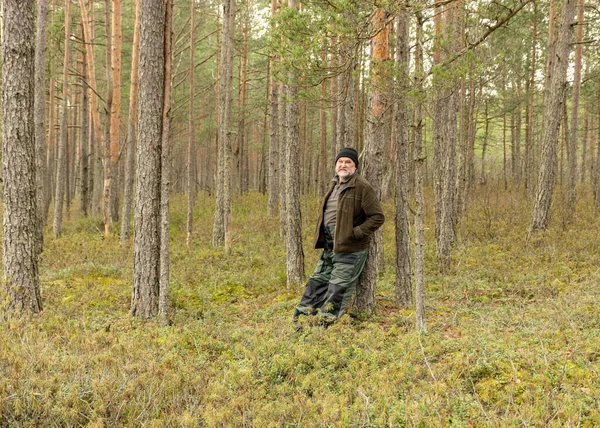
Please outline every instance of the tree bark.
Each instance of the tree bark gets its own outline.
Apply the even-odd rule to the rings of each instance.
[[[68,70],[70,58],[70,50],[71,0],[65,0],[65,26],[63,74],[62,106],[60,128],[60,138],[58,150],[56,169],[56,179],[54,225],[54,236],[59,237],[62,232],[63,202],[65,194],[65,187],[67,178],[66,161],[68,138],[68,114],[67,110],[68,104],[68,85],[69,75]]]
[[[373,41],[372,70],[371,70],[373,87],[370,104],[367,139],[365,147],[363,174],[375,190],[377,197],[381,195],[381,184],[384,134],[383,119],[386,106],[384,95],[387,79],[385,63],[388,59],[389,40],[388,29],[385,23],[387,12],[383,9],[379,9],[374,14],[373,23],[376,35]],[[355,304],[357,312],[363,316],[371,314],[376,306],[375,297],[378,253],[383,250],[378,236],[381,232],[381,228],[370,240],[369,252],[364,269],[357,286]]]
[[[534,173],[534,155],[535,151],[533,134],[534,106],[535,83],[536,65],[537,39],[537,22],[535,16],[537,10],[535,0],[533,2],[533,27],[530,74],[529,78],[526,83],[526,91],[528,95],[526,133],[525,141],[524,182],[524,186],[527,193],[531,192]]]
[[[35,85],[34,108],[35,144],[36,180],[36,193],[37,229],[38,251],[41,253],[43,249],[43,229],[46,219],[45,202],[47,197],[47,188],[46,184],[48,179],[46,169],[46,159],[45,126],[44,122],[45,116],[46,88],[46,55],[48,16],[48,4],[47,0],[38,0],[36,36],[35,55]]]
[[[286,212],[287,206],[287,199],[285,191],[286,185],[287,156],[288,136],[288,109],[287,105],[289,101],[289,95],[287,92],[287,86],[283,84],[279,86],[281,95],[279,101],[279,160],[279,204],[280,226],[280,236],[284,243],[287,230],[287,216]]]
[[[576,34],[577,46],[575,52],[575,61],[574,68],[571,122],[571,126],[567,149],[569,180],[566,213],[568,223],[572,223],[574,216],[577,196],[576,192],[577,180],[578,176],[577,171],[577,154],[578,136],[579,108],[581,85],[583,43],[584,9],[584,0],[577,0],[577,29]]]
[[[186,245],[189,247],[192,238],[193,228],[193,214],[196,195],[194,160],[195,162],[195,124],[194,120],[195,116],[194,78],[195,72],[195,32],[196,20],[195,18],[196,0],[191,0],[190,39],[190,57],[189,94],[188,134],[189,132],[187,154],[187,200],[188,204],[187,211],[187,228]]]
[[[84,216],[87,217],[89,205],[89,164],[90,160],[89,153],[90,129],[89,89],[86,84],[88,73],[88,66],[85,52],[81,52],[81,59],[82,68],[81,85],[82,93],[81,116],[80,149],[79,163],[80,173],[80,187],[81,191],[80,198],[80,209]]]
[[[438,266],[441,272],[445,273],[450,266],[451,258],[451,246],[455,240],[454,193],[456,177],[455,163],[456,145],[456,117],[458,88],[452,81],[442,80],[434,78],[434,112],[433,135],[434,159],[434,182],[436,237],[436,247]],[[436,14],[434,18],[435,33],[434,64],[442,64],[447,54],[443,52],[444,41],[456,38],[456,14],[455,5],[443,7],[440,1],[436,1]]]
[[[290,74],[286,92],[288,98],[285,104],[287,108],[287,127],[286,162],[285,185],[286,207],[286,245],[287,255],[286,259],[287,277],[287,284],[288,288],[304,281],[304,255],[302,245],[302,227],[300,202],[301,180],[300,169],[293,166],[301,165],[299,149],[300,141],[300,118],[297,82],[298,76]],[[296,0],[288,0],[288,6],[293,9],[297,8]]]
[[[415,235],[414,251],[415,267],[415,293],[416,315],[416,324],[417,330],[422,331],[426,329],[425,314],[425,293],[424,270],[424,207],[425,209],[424,191],[425,159],[423,155],[423,136],[422,97],[416,99],[414,115],[415,131],[414,160],[415,164],[415,215],[414,219]],[[423,91],[422,79],[423,73],[422,49],[423,39],[423,18],[419,11],[417,15],[415,61],[415,86],[421,95]]]
[[[130,236],[131,226],[131,219],[133,208],[134,180],[135,172],[135,155],[137,143],[136,139],[138,130],[137,122],[138,120],[138,101],[139,83],[138,78],[139,56],[139,36],[140,30],[139,26],[140,4],[140,0],[135,0],[135,10],[134,33],[132,51],[132,62],[130,84],[129,117],[128,122],[127,145],[127,153],[125,171],[123,205],[120,236],[120,241],[124,242],[128,240]]]
[[[396,152],[396,168],[395,201],[396,216],[395,221],[396,237],[396,280],[395,295],[399,304],[406,306],[413,302],[412,286],[411,245],[409,217],[409,130],[410,122],[408,110],[407,93],[410,87],[409,80],[409,16],[407,10],[403,9],[399,12],[397,19],[398,26],[397,43],[397,57],[399,72],[399,82],[398,93],[396,97],[396,140],[395,144]]]
[[[221,183],[217,188],[217,193],[213,232],[213,245],[225,245],[226,254],[231,253],[231,200],[232,196],[231,187],[231,124],[233,60],[235,13],[235,0],[225,0],[223,7],[223,36],[222,40],[219,88],[219,151],[220,159],[218,163],[220,170],[218,176]]]
[[[34,111],[34,97],[35,77],[34,64],[35,54],[34,0],[4,0],[2,22],[2,83],[2,144],[3,210],[3,275],[2,292],[5,296],[0,301],[0,308],[4,317],[19,317],[28,312],[39,313],[42,309],[38,269],[38,257],[39,253],[35,166],[36,162]]]
[[[549,47],[548,55],[549,55],[545,88],[544,93],[544,102],[543,123],[541,139],[542,153],[537,189],[530,227],[530,233],[545,229],[548,225],[556,171],[557,155],[557,139],[560,123],[560,119],[565,96],[569,51],[569,47],[572,37],[572,23],[576,6],[576,0],[565,0],[561,16],[561,23],[556,43]]]
[[[135,207],[133,273],[133,287],[131,307],[132,316],[147,319],[155,317],[158,312],[158,303],[160,287],[160,244],[161,167],[164,97],[165,33],[165,7],[164,0],[144,0],[140,6],[140,41],[138,146],[137,161],[138,169]]]
[[[170,180],[171,136],[171,111],[172,83],[172,50],[173,36],[172,31],[173,9],[173,0],[165,0],[164,55],[164,94],[162,116],[163,127],[162,132],[160,209],[161,224],[160,229],[160,276],[159,283],[158,316],[160,325],[166,325],[170,324],[168,309],[168,303],[170,276],[170,251],[169,212],[169,199],[171,184]]]

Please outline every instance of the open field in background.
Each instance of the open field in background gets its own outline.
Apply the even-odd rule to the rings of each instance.
[[[44,313],[29,322],[3,324],[0,329],[0,426],[326,426],[355,427],[416,426],[593,426],[600,425],[600,218],[592,215],[590,191],[582,188],[576,223],[567,229],[563,228],[560,195],[556,196],[551,230],[525,241],[531,206],[521,194],[491,188],[474,190],[453,254],[453,271],[443,278],[436,272],[432,217],[427,218],[426,276],[428,332],[419,336],[414,329],[414,308],[399,308],[394,302],[394,257],[393,202],[386,203],[387,222],[385,228],[386,269],[379,279],[377,314],[363,323],[346,316],[331,328],[310,327],[300,334],[294,332],[289,318],[304,286],[286,289],[284,246],[279,243],[279,220],[266,218],[266,197],[253,193],[234,201],[234,250],[230,259],[210,245],[214,202],[208,196],[199,196],[195,221],[196,238],[190,249],[185,246],[185,198],[173,197],[171,276],[172,327],[134,320],[128,314],[131,292],[131,245],[120,246],[116,238],[103,239],[101,219],[85,219],[72,212],[60,240],[47,236],[41,267]],[[312,197],[303,202],[306,269],[309,274],[319,254],[310,247],[318,200]],[[427,211],[432,212],[431,194]]]

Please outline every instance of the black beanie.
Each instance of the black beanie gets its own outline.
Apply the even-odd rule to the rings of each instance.
[[[338,159],[342,157],[346,157],[352,159],[352,160],[357,168],[359,164],[358,157],[358,152],[353,148],[347,147],[340,150],[340,151],[337,155],[335,161],[337,164]]]

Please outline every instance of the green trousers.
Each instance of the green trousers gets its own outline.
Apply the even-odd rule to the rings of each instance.
[[[325,230],[326,244],[315,270],[307,282],[304,293],[299,304],[294,311],[294,321],[301,315],[320,315],[327,321],[334,321],[344,313],[352,296],[356,284],[365,264],[368,253],[368,248],[357,252],[349,253],[333,253],[334,226],[327,226]]]

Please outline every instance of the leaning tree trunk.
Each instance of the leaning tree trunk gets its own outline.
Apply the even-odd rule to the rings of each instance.
[[[364,176],[374,189],[378,198],[380,197],[380,185],[382,172],[384,131],[383,121],[385,109],[384,92],[386,80],[385,71],[385,63],[388,59],[388,29],[385,23],[387,12],[383,9],[378,9],[374,16],[374,28],[378,31],[373,41],[372,76],[373,91],[371,95],[367,140],[365,146],[365,151],[363,172]],[[382,230],[378,230],[370,239],[369,252],[364,269],[357,286],[355,303],[356,311],[362,316],[367,316],[371,314],[376,304],[375,297],[378,253],[383,250],[376,236]]]
[[[127,142],[127,153],[125,169],[123,205],[120,236],[120,241],[124,242],[128,240],[130,236],[131,224],[131,219],[133,208],[134,176],[135,174],[135,154],[137,143],[136,139],[138,127],[137,128],[138,114],[138,93],[139,89],[138,80],[139,54],[139,26],[140,0],[135,0],[135,14],[134,31],[132,51],[132,63],[130,83],[130,93],[129,112]]]
[[[565,0],[562,12],[560,28],[556,41],[548,50],[548,61],[546,81],[544,92],[544,99],[543,124],[541,137],[542,153],[537,190],[530,228],[530,233],[545,229],[548,227],[557,163],[557,141],[567,82],[567,71],[569,60],[570,43],[572,38],[572,21],[576,6],[576,0]]]
[[[409,217],[409,173],[408,169],[409,155],[409,129],[410,123],[408,111],[407,94],[410,86],[408,81],[409,77],[409,16],[407,11],[403,9],[399,13],[397,19],[398,24],[397,45],[398,53],[399,83],[396,99],[396,139],[395,143],[396,155],[395,210],[396,210],[395,223],[396,235],[396,299],[400,305],[409,305],[412,301],[411,258],[411,247]]]
[[[46,174],[46,158],[45,129],[44,120],[45,116],[46,84],[46,55],[48,16],[48,4],[47,0],[38,0],[38,4],[35,55],[35,85],[34,108],[35,134],[36,166],[37,218],[37,230],[38,250],[41,254],[43,247],[43,228],[46,220],[45,211],[46,192],[47,188],[46,185],[48,178]]]
[[[68,70],[70,58],[70,50],[71,0],[65,0],[65,26],[63,76],[62,105],[60,128],[60,136],[57,159],[56,172],[56,179],[54,225],[54,233],[55,237],[61,236],[62,228],[63,202],[65,194],[65,186],[67,178],[66,169],[66,155],[68,139],[68,114],[67,110],[68,104]]]
[[[20,316],[29,311],[36,313],[42,311],[38,270],[38,219],[36,213],[36,200],[34,108],[34,88],[35,84],[34,67],[34,0],[4,0],[3,5],[2,28],[2,83],[2,150],[3,204],[3,273],[2,294],[6,296],[0,302],[3,317]]]
[[[160,264],[160,248],[161,161],[163,122],[165,38],[165,0],[146,0],[141,2],[140,11],[140,44],[138,146],[137,159],[138,171],[135,204],[133,272],[133,286],[131,308],[131,315],[144,319],[156,317],[158,311]]]

